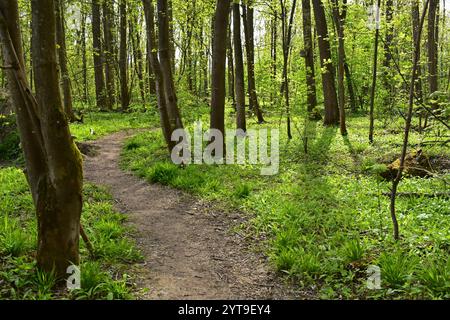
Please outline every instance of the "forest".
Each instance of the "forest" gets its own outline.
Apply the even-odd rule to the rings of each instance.
[[[450,0],[0,0],[0,300],[375,300],[449,300],[450,293]]]

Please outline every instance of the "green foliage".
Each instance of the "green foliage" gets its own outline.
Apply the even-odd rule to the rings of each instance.
[[[404,286],[407,281],[411,280],[416,267],[418,261],[416,260],[414,256],[405,253],[401,251],[390,253],[382,253],[379,259],[379,263],[382,271],[382,279],[389,285],[395,288]]]
[[[11,161],[18,160],[22,156],[22,152],[20,148],[20,139],[15,120],[15,115],[4,116],[0,114],[0,161]]]
[[[27,235],[17,224],[17,220],[11,220],[6,214],[3,218],[2,224],[0,226],[0,253],[6,255],[10,255],[16,257],[21,255],[29,249],[30,247],[29,239]]]
[[[364,254],[364,249],[361,244],[359,240],[353,240],[346,242],[344,246],[344,251],[345,263],[349,263],[361,260],[363,258]]]
[[[239,199],[243,199],[248,198],[252,190],[251,186],[249,186],[249,185],[245,183],[243,184],[238,185],[234,193],[235,197],[236,197]]]
[[[34,284],[37,288],[38,293],[37,295],[38,299],[43,300],[47,300],[52,298],[52,290],[55,286],[57,281],[57,278],[54,272],[47,273],[38,269],[36,271],[34,280]]]

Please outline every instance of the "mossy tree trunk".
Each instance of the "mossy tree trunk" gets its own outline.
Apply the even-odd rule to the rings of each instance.
[[[26,72],[23,57],[17,1],[5,1],[0,3],[0,35],[6,64],[14,66],[7,71],[10,92],[14,103],[21,140],[26,162],[26,173],[36,210],[38,225],[38,245],[37,256],[38,266],[48,272],[54,270],[58,276],[64,276],[69,265],[79,263],[79,244],[80,218],[82,207],[82,158],[72,139],[64,112],[60,95],[56,51],[56,40],[54,0],[32,0],[33,51],[32,52],[36,90],[36,98],[32,95],[26,79]]]

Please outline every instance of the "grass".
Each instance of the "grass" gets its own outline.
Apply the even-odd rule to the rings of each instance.
[[[120,113],[88,113],[84,118],[84,123],[77,123],[71,124],[71,134],[76,137],[77,141],[87,141],[99,139],[103,136],[127,129],[138,129],[154,127],[157,123],[158,118],[155,110],[150,110],[145,113],[141,112],[124,114]]]
[[[436,197],[399,197],[397,207],[402,239],[396,243],[392,238],[392,227],[389,214],[389,198],[381,195],[389,190],[391,183],[380,179],[377,172],[386,167],[382,164],[399,155],[402,141],[402,121],[378,122],[373,146],[368,143],[367,117],[355,116],[348,119],[349,136],[345,138],[339,135],[337,128],[324,128],[320,123],[308,122],[304,130],[305,120],[301,117],[294,117],[294,140],[286,141],[284,125],[280,129],[281,140],[280,173],[272,177],[259,176],[259,165],[230,165],[222,166],[192,165],[182,168],[171,163],[159,131],[141,133],[128,141],[123,150],[122,166],[153,183],[159,183],[185,190],[233,210],[241,210],[247,214],[251,233],[268,239],[263,247],[274,267],[295,282],[316,292],[317,297],[329,299],[344,298],[384,299],[391,298],[423,299],[450,299],[450,283],[448,258],[450,249],[450,208],[448,199]],[[401,183],[399,192],[431,193],[448,191],[449,174],[443,174],[438,177],[427,179],[407,177]],[[382,290],[369,290],[366,286],[366,270],[371,265],[379,265],[382,271]],[[423,141],[433,140],[434,131],[423,135],[413,132],[411,136],[411,147],[415,147]],[[428,155],[450,156],[449,150],[435,145],[422,147]],[[268,123],[262,127],[279,128],[279,118],[267,117]],[[308,154],[304,150],[305,136],[308,141]],[[253,119],[248,127],[259,128]],[[207,123],[208,118],[197,117]]]
[[[111,197],[105,189],[89,184],[85,185],[84,196],[84,208],[82,216],[82,223],[91,241],[95,251],[96,259],[92,261],[84,244],[80,239],[81,269],[81,289],[70,292],[66,290],[55,290],[56,279],[53,274],[44,273],[37,268],[34,259],[36,247],[36,222],[33,205],[24,174],[20,169],[10,167],[0,169],[0,250],[0,299],[131,299],[133,289],[131,277],[128,273],[131,266],[142,258],[130,236],[133,231],[124,225],[126,217],[113,209],[113,202]]]

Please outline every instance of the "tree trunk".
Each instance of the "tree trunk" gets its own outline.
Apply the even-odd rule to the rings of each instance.
[[[144,11],[146,20],[147,36],[149,59],[155,79],[155,86],[158,106],[160,117],[161,128],[170,154],[175,144],[171,140],[172,128],[171,128],[167,109],[165,96],[164,81],[157,51],[157,47],[155,38],[154,17],[154,8],[152,0],[143,0]]]
[[[437,19],[437,15],[439,4],[439,0],[430,0],[429,6],[428,21],[428,41],[427,45],[428,53],[428,60],[429,78],[428,76],[429,84],[429,93],[432,94],[439,90],[438,85],[438,46],[437,25],[438,27]]]
[[[25,156],[27,177],[36,209],[38,230],[37,262],[39,267],[48,272],[55,271],[58,276],[63,277],[69,264],[79,264],[79,244],[80,218],[82,206],[82,158],[72,139],[63,109],[59,87],[56,51],[56,21],[53,0],[32,0],[33,51],[34,71],[37,99],[33,97],[26,79],[25,65],[23,60],[17,1],[0,2],[0,36],[6,63],[15,67],[8,70],[9,85],[16,112],[21,141]]]
[[[236,106],[236,119],[237,129],[242,129],[245,133],[246,131],[245,96],[244,71],[243,54],[241,38],[241,26],[240,22],[241,18],[240,13],[240,7],[239,0],[234,0],[233,5],[233,29],[234,49],[235,71],[235,84]]]
[[[107,94],[105,88],[105,78],[103,70],[103,56],[101,36],[101,13],[100,9],[99,0],[92,0],[92,22],[93,44],[93,54],[94,64],[95,82],[96,98],[97,106],[100,110],[105,111],[111,108],[108,103]]]
[[[376,29],[375,33],[374,56],[373,64],[372,83],[371,91],[370,108],[370,114],[369,141],[372,144],[374,141],[374,121],[375,123],[374,115],[375,103],[376,85],[377,81],[378,59],[378,55],[379,33],[379,19],[380,12],[379,12],[381,4],[381,0],[378,0],[377,7],[377,12],[375,13],[376,17],[375,19]]]
[[[227,45],[227,52],[228,58],[227,56],[228,66],[228,94],[232,102],[232,106],[235,111],[236,109],[235,88],[234,60],[233,55],[232,39],[233,39],[231,31],[232,30],[231,25],[231,17],[229,20],[228,30]],[[232,10],[232,8],[230,5],[230,9]],[[231,14],[231,12],[228,13]]]
[[[271,47],[272,63],[272,73],[272,77],[273,85],[274,89],[272,93],[272,98],[276,97],[277,95],[277,91],[278,89],[276,84],[277,82],[277,57],[278,35],[278,13],[275,9],[275,12],[273,13],[272,24]]]
[[[83,11],[82,15],[81,20],[82,18],[81,25],[81,50],[82,68],[83,86],[82,99],[83,103],[88,101],[89,93],[88,87],[87,66],[86,41],[86,15]]]
[[[252,6],[254,2],[247,0],[247,4],[243,4],[244,15],[243,19],[246,49],[247,59],[248,88],[250,105],[250,110],[254,111],[257,117],[259,125],[260,124],[264,123],[264,120],[259,103],[256,90],[255,70],[254,39],[254,10]]]
[[[58,57],[61,77],[62,79],[62,84],[64,103],[64,111],[70,122],[72,122],[76,119],[73,111],[72,95],[71,84],[67,63],[66,41],[65,39],[64,12],[65,8],[64,4],[64,0],[55,0],[56,29],[56,34],[58,46]]]
[[[414,92],[415,88],[414,84],[417,77],[417,71],[418,67],[421,37],[423,27],[428,6],[433,0],[426,0],[423,13],[420,21],[415,48],[413,67],[412,71],[409,98],[409,106],[405,126],[404,143],[403,141],[402,153],[400,159],[400,164],[397,176],[392,185],[391,191],[391,195],[390,210],[394,228],[394,239],[399,240],[400,238],[398,221],[396,215],[396,199],[398,187],[402,177],[406,158],[412,119],[414,107],[414,101],[415,97]]]
[[[130,103],[130,99],[128,83],[128,62],[127,39],[127,4],[126,0],[120,0],[119,5],[120,27],[120,36],[119,59],[120,85],[121,97],[121,105],[122,111],[127,111]]]
[[[226,86],[225,82],[226,68],[226,60],[227,42],[223,39],[227,39],[229,20],[230,0],[217,0],[214,21],[212,73],[212,88],[210,128],[219,130],[225,138],[225,106]]]
[[[115,44],[114,37],[112,22],[113,18],[111,4],[104,0],[103,5],[103,20],[104,42],[105,48],[104,52],[105,60],[105,78],[107,91],[109,102],[111,106],[116,104],[115,75],[115,61],[114,48]]]
[[[170,26],[167,0],[158,0],[158,16],[159,38],[159,54],[161,69],[163,75],[167,109],[168,114],[172,129],[183,128],[182,120],[178,109],[178,105],[172,70],[171,53],[172,55],[170,36],[169,30]]]
[[[414,46],[417,41],[419,33],[420,14],[419,9],[419,1],[417,0],[413,0],[412,3],[412,26],[413,42]],[[422,76],[422,73],[420,65],[421,55],[419,50],[418,54],[419,54],[418,60],[419,58],[419,66],[417,70],[417,80],[415,84],[415,93],[419,100],[419,101],[423,101]],[[414,57],[411,58],[414,59]]]
[[[293,1],[290,15],[289,24],[287,22],[287,14],[286,1],[280,0],[280,3],[282,12],[281,16],[282,20],[282,29],[283,51],[283,79],[281,89],[281,94],[285,93],[284,94],[286,111],[287,129],[287,134],[289,139],[292,139],[291,126],[290,97],[289,94],[289,80],[288,73],[289,55],[291,46],[292,30],[296,6],[296,0]]]
[[[341,16],[338,0],[332,0],[332,5],[333,17],[337,32],[338,38],[338,87],[339,109],[339,118],[341,135],[346,136],[347,134],[346,124],[345,109],[345,54],[344,31],[344,23]]]
[[[338,103],[335,85],[335,73],[332,61],[329,38],[325,13],[322,1],[320,0],[312,0],[316,25],[320,55],[321,66],[324,71],[322,73],[322,82],[324,99],[325,109],[325,114],[324,125],[336,125],[339,121],[339,114]]]
[[[146,54],[147,62],[146,66],[147,72],[148,85],[149,89],[151,95],[156,95],[156,82],[152,63],[150,62],[152,53],[150,48],[148,39],[147,38],[146,45]],[[153,20],[152,23],[152,27],[154,23],[154,21]],[[146,14],[144,9],[144,16]],[[148,31],[147,33],[146,32],[148,38]]]
[[[307,109],[309,113],[315,108],[317,104],[316,87],[315,76],[314,53],[313,49],[311,16],[311,7],[310,0],[302,0],[302,4],[303,26],[304,50],[303,54],[304,54],[306,74],[307,94]]]
[[[130,35],[131,41],[133,48],[133,55],[135,63],[135,70],[138,77],[138,85],[141,98],[143,104],[145,104],[146,99],[145,90],[144,74],[143,59],[139,30],[138,18],[137,14],[138,14],[137,7],[136,10],[137,12],[133,12],[132,17],[130,20]]]
[[[167,0],[166,7],[168,30],[168,35],[170,51],[170,59],[172,74],[175,74],[176,70],[176,58],[175,39],[174,35],[173,14],[173,5],[172,0]]]

